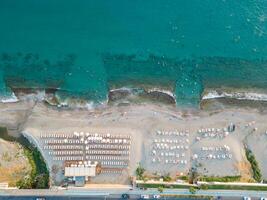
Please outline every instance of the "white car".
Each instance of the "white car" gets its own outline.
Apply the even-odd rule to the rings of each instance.
[[[260,200],[267,200],[267,198],[263,197],[261,197]]]
[[[160,195],[156,194],[154,194],[153,197],[155,199],[159,199],[160,197]]]
[[[149,195],[141,195],[141,199],[149,199]]]
[[[243,199],[244,200],[251,200],[251,198],[249,197],[244,196]]]

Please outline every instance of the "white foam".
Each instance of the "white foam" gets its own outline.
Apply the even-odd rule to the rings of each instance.
[[[15,103],[19,101],[19,100],[13,92],[10,96],[6,96],[0,97],[0,102],[3,103]]]
[[[37,90],[33,93],[27,94],[19,94],[19,99],[24,100],[29,100],[38,101],[40,102],[45,100],[46,96],[45,90]]]
[[[209,99],[220,98],[225,96],[221,94],[220,93],[219,95],[217,91],[211,91],[209,92],[202,97],[203,100]]]
[[[242,100],[246,100],[263,101],[267,101],[267,93],[252,92],[248,91],[242,91],[224,92],[220,92],[220,94],[215,90],[211,90],[213,91],[210,91],[201,98],[204,100],[209,99],[220,98],[224,98],[222,97],[229,98],[230,98]]]
[[[75,108],[80,109],[94,110],[96,108],[101,106],[105,106],[107,103],[108,102],[95,103],[94,101],[84,100],[72,98],[67,98],[63,100],[59,98],[59,100],[58,98],[59,104],[58,103],[57,107],[65,107],[75,109]]]
[[[111,89],[110,92],[123,91],[127,91],[131,92],[132,90],[132,88],[124,87],[120,87],[122,88]]]

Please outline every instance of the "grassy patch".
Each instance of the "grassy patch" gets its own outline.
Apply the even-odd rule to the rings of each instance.
[[[7,129],[3,127],[0,127],[0,138],[1,138],[8,141],[17,142],[22,145],[24,152],[24,153],[28,159],[32,169],[30,174],[17,182],[16,186],[22,189],[42,189],[49,188],[49,172],[47,168],[43,158],[41,154],[36,147],[34,147],[23,135],[18,138],[13,137],[9,135]]]
[[[4,152],[2,156],[2,160],[8,162],[10,162],[12,159],[8,152]]]
[[[32,170],[29,177],[26,177],[18,182],[17,186],[22,189],[32,189],[30,188],[37,189],[42,189],[49,188],[49,172],[47,168],[43,158],[41,154],[36,147],[33,146],[25,137],[21,136],[19,139],[20,143],[22,144],[24,148],[24,152],[28,159],[32,168]]]
[[[253,173],[253,178],[256,180],[254,181],[261,182],[262,178],[262,175],[258,165],[258,163],[255,157],[252,152],[252,151],[247,148],[245,148],[247,160],[250,162]]]
[[[177,179],[184,180],[184,181],[188,181],[189,180],[188,176],[181,176],[177,177]]]
[[[191,187],[190,186],[189,191],[191,194],[195,194],[197,191],[195,187]]]
[[[158,188],[181,189],[189,189],[193,187],[197,190],[200,189],[209,190],[207,189],[229,190],[248,190],[263,191],[267,191],[267,186],[247,186],[229,185],[205,185],[205,188],[195,186],[183,185],[174,185],[156,184],[143,183],[141,184],[137,184],[137,187],[142,188]]]
[[[230,190],[248,190],[263,191],[267,191],[267,186],[245,186],[229,185],[207,185],[207,189],[215,189]]]
[[[172,179],[169,174],[167,175],[162,177],[163,181],[166,182],[170,182]]]
[[[199,181],[212,182],[235,182],[240,181],[241,177],[242,176],[227,176],[223,177],[211,176],[203,176],[198,178]]]
[[[143,183],[141,184],[137,184],[137,187],[142,188],[161,188],[159,187],[164,188],[171,188],[180,189],[178,188],[184,189],[188,189],[193,186],[183,185],[171,185],[159,184],[155,184]]]

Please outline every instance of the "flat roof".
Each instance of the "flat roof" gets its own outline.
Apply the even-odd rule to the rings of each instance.
[[[94,177],[96,174],[96,166],[81,166],[73,167],[75,166],[71,166],[69,167],[65,167],[65,176],[69,177],[78,176],[87,176]]]

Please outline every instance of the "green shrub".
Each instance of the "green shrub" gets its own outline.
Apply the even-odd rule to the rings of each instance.
[[[161,185],[159,188],[158,186],[158,190],[161,194],[162,193],[164,189]]]
[[[136,170],[136,175],[138,180],[143,180],[144,179],[144,175],[145,169],[141,166],[140,162]]]
[[[24,149],[24,153],[27,157],[30,163],[32,169],[30,175],[29,179],[23,179],[18,182],[17,185],[20,189],[42,189],[49,188],[49,171],[48,171],[45,163],[41,154],[36,147],[34,147],[29,143]],[[28,142],[24,141],[24,144]],[[21,140],[24,140],[22,137]]]
[[[208,185],[204,184],[203,183],[200,187],[200,189],[204,190],[208,190]]]
[[[267,186],[250,186],[234,185],[208,185],[208,189],[212,189],[210,190],[214,189],[227,190],[248,190],[263,191],[267,191]]]
[[[252,152],[252,151],[247,148],[245,148],[247,160],[250,162],[253,173],[253,177],[255,181],[260,182],[261,182],[262,178],[262,175],[260,169],[258,165],[258,163],[255,157]]]
[[[13,137],[8,134],[8,130],[4,127],[0,127],[0,138],[1,138],[8,141],[14,142],[18,142],[23,148],[25,156],[27,157],[31,166],[31,170],[30,175],[25,177],[17,182],[16,185],[18,188],[25,189],[40,189],[49,188],[49,172],[47,168],[46,164],[41,154],[36,147],[34,147],[23,135],[18,138]]]
[[[143,183],[141,184],[137,184],[137,187],[142,188],[157,188],[161,187],[166,188],[177,188],[175,189],[181,188],[186,189],[184,188],[188,189],[191,187],[187,185],[171,185],[157,184]]]
[[[196,191],[195,187],[191,187],[190,186],[189,191],[191,194],[195,194],[196,192]]]
[[[202,176],[198,178],[200,180],[198,181],[213,182],[235,182],[240,180],[241,176],[227,176],[221,177],[217,176],[219,177],[215,176]]]
[[[178,179],[188,181],[189,180],[188,176],[179,176]]]
[[[167,175],[162,177],[164,182],[170,182],[172,179],[169,174]]]

